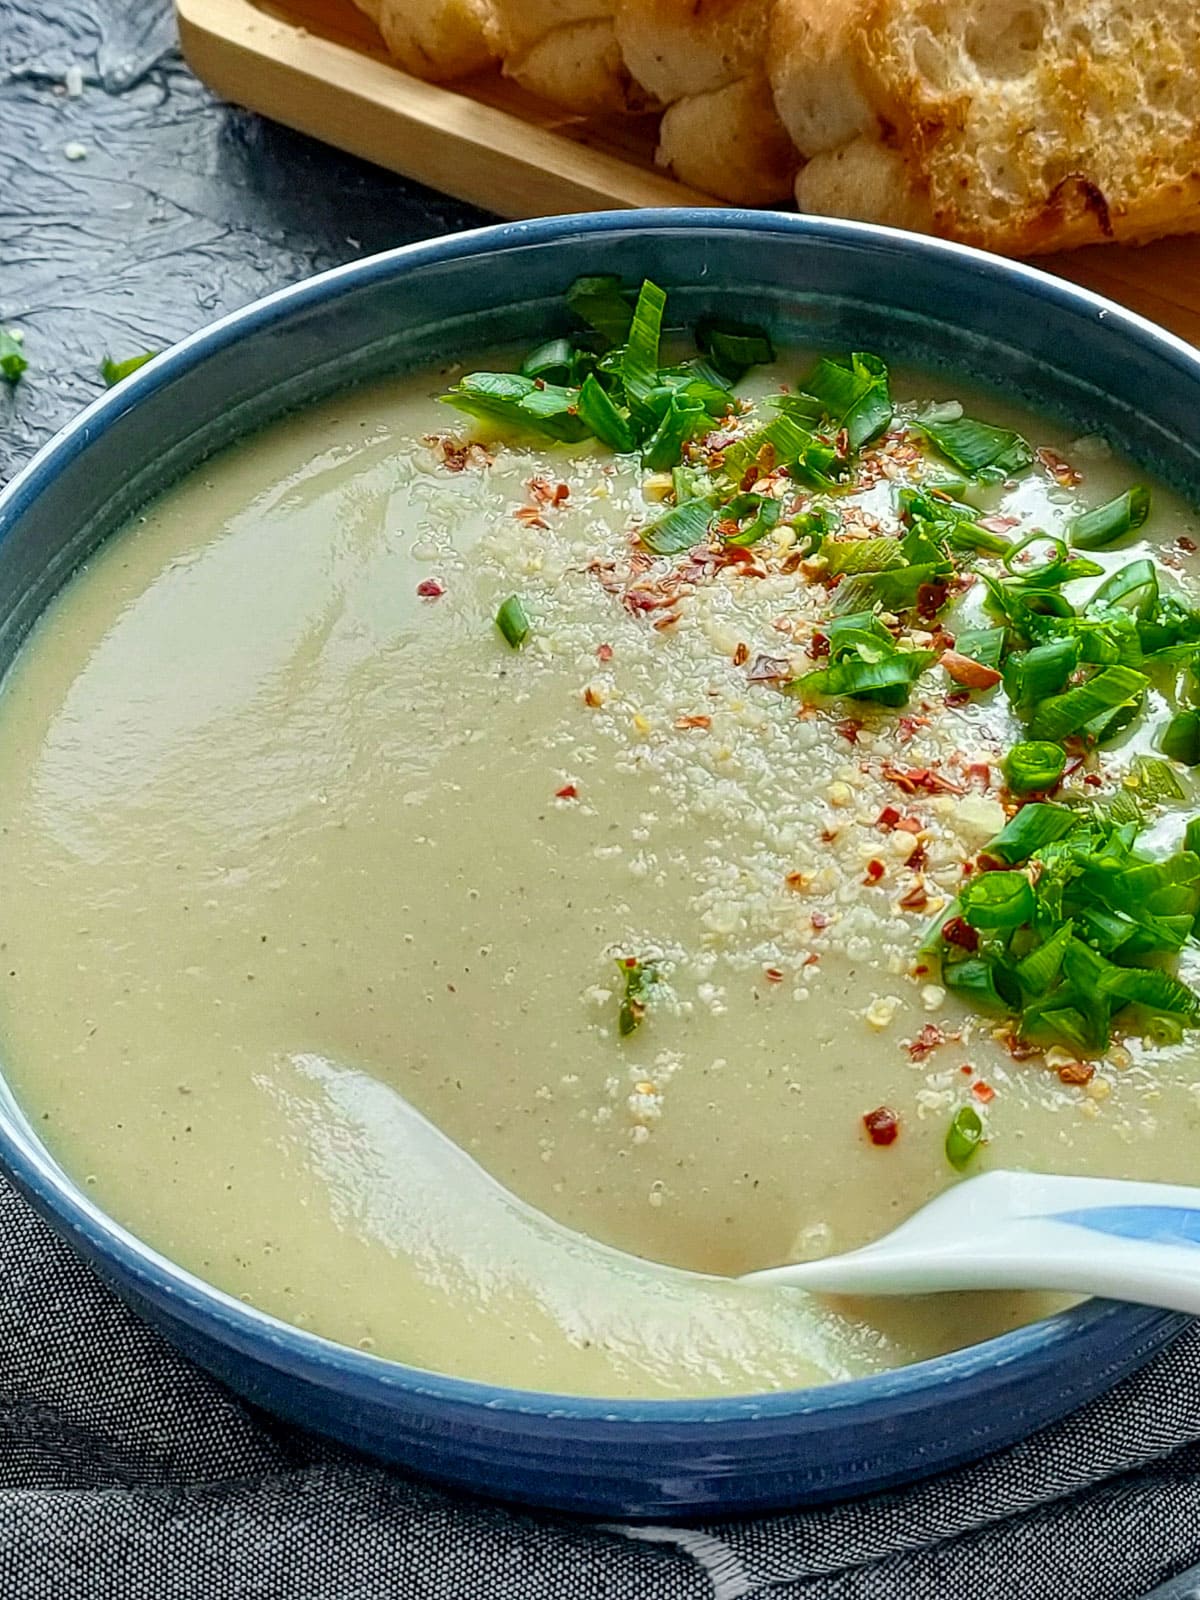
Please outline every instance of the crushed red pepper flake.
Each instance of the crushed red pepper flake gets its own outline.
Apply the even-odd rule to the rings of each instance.
[[[1037,459],[1057,480],[1063,487],[1074,487],[1082,483],[1083,479],[1082,473],[1057,452],[1049,447],[1041,447],[1036,452]]]
[[[583,698],[585,703],[589,708],[596,709],[601,707],[603,702],[600,696],[592,686],[587,686],[584,691]]]
[[[902,819],[902,815],[898,808],[887,804],[875,820],[875,826],[887,831],[892,831],[898,826]]]
[[[607,662],[612,660],[614,654],[612,645],[607,643],[601,643],[597,648],[595,653],[598,659],[602,662]]]
[[[417,595],[426,599],[435,599],[444,595],[446,591],[444,585],[438,580],[434,578],[422,580],[417,586]]]
[[[514,518],[523,524],[532,528],[546,529],[550,526],[541,515],[539,508],[535,506],[524,506],[516,509],[513,514]]]
[[[772,966],[764,969],[764,975],[767,980],[772,983],[779,983],[783,981],[785,975],[783,971],[777,967]]]
[[[1064,1084],[1076,1086],[1083,1086],[1089,1083],[1095,1075],[1095,1066],[1092,1062],[1072,1061],[1058,1067],[1057,1074],[1059,1078]]]
[[[949,919],[942,925],[941,934],[943,941],[971,952],[977,951],[979,944],[979,932],[961,917],[956,916]]]
[[[739,642],[736,647],[733,654],[733,666],[743,666],[749,658],[749,647],[743,642]]]
[[[573,783],[567,783],[555,791],[555,797],[559,799],[568,800],[573,800],[578,798],[578,787]]]
[[[863,726],[862,722],[855,718],[845,718],[835,724],[835,732],[848,741],[851,745],[857,744],[859,734]]]
[[[1195,540],[1186,534],[1183,534],[1178,536],[1175,542],[1178,548],[1187,553],[1195,553],[1199,547]]]
[[[913,885],[900,899],[898,903],[901,909],[914,911],[924,909],[928,903],[928,894],[924,882],[918,879]]]
[[[867,863],[864,877],[862,881],[866,884],[876,884],[884,877],[886,869],[884,863],[877,858],[871,858]]]
[[[552,483],[544,477],[539,475],[528,480],[526,488],[537,503],[556,507],[563,504],[570,496],[570,486],[563,482]]]
[[[946,1041],[945,1031],[937,1024],[930,1022],[925,1024],[913,1040],[909,1041],[906,1047],[910,1058],[914,1061],[924,1060],[935,1049]]]
[[[679,715],[675,720],[675,727],[680,730],[693,729],[708,730],[711,726],[711,717],[703,714]]]
[[[863,1115],[862,1122],[871,1142],[878,1146],[888,1146],[896,1140],[899,1132],[899,1115],[889,1107],[881,1106]]]
[[[971,1094],[983,1104],[989,1104],[995,1097],[995,1089],[983,1080],[979,1080],[971,1086]]]
[[[922,791],[932,794],[942,793],[961,794],[965,792],[963,786],[928,767],[914,768],[902,768],[888,762],[882,764],[881,773],[885,779],[896,784],[903,792],[911,795]]]

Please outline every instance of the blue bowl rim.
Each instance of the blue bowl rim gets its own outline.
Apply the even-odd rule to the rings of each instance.
[[[344,1346],[246,1304],[165,1258],[92,1203],[50,1156],[31,1129],[25,1131],[0,1104],[0,1160],[27,1195],[100,1263],[111,1262],[121,1278],[155,1301],[190,1310],[220,1327],[235,1346],[275,1366],[319,1381],[349,1382],[357,1392],[404,1393],[466,1410],[629,1426],[734,1425],[917,1399],[922,1393],[1029,1360],[1046,1360],[1105,1323],[1117,1325],[1125,1341],[1153,1340],[1165,1324],[1189,1319],[1148,1307],[1095,1299],[964,1349],[873,1375],[816,1387],[684,1400],[620,1400],[514,1388],[442,1374]],[[1200,354],[1185,341],[1104,297],[1027,265],[949,242],[867,223],[740,209],[677,208],[594,212],[486,226],[368,256],[273,292],[213,322],[169,348],[72,418],[0,492],[0,539],[53,479],[122,415],[246,334],[285,320],[291,313],[424,266],[595,234],[747,232],[884,249],[900,255],[924,255],[981,278],[1019,286],[1067,311],[1099,320],[1173,359],[1200,382]]]

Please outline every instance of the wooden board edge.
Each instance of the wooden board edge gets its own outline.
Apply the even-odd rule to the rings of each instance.
[[[443,87],[412,78],[401,69],[261,11],[247,0],[174,0],[182,50],[191,69],[221,97],[507,218],[650,206],[721,206],[719,201],[585,145]]]

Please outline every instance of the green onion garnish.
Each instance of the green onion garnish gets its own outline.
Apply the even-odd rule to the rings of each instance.
[[[975,1154],[983,1140],[983,1122],[977,1111],[972,1106],[962,1106],[957,1110],[950,1123],[945,1140],[945,1153],[950,1164],[958,1170],[963,1170]]]
[[[654,554],[661,555],[677,554],[694,547],[706,539],[716,504],[715,496],[704,496],[683,502],[640,530],[638,537],[641,543]]]
[[[1042,702],[1030,721],[1030,733],[1034,739],[1061,740],[1073,734],[1087,732],[1098,738],[1107,728],[1111,713],[1139,699],[1150,682],[1144,674],[1125,667],[1111,666],[1103,670],[1087,682]]]
[[[1021,871],[1010,870],[981,873],[968,880],[959,893],[960,914],[972,926],[981,930],[997,929],[1012,930],[1029,921],[1033,914],[1035,905],[1033,889],[1028,877]]]
[[[612,275],[597,275],[578,278],[566,292],[565,299],[569,308],[600,335],[606,345],[620,346],[628,339],[634,309],[626,296],[619,278]]]
[[[951,421],[917,420],[916,426],[953,465],[970,477],[1006,478],[1030,466],[1034,458],[1032,449],[1022,437],[1012,431],[963,417]]]
[[[1071,543],[1078,548],[1091,549],[1102,548],[1142,526],[1148,518],[1151,507],[1151,492],[1143,486],[1135,485],[1122,495],[1075,518],[1071,524],[1069,532]]]
[[[1004,759],[1003,766],[1008,787],[1016,795],[1051,789],[1057,784],[1065,769],[1066,761],[1065,753],[1058,745],[1044,741],[1024,741],[1013,746]]]
[[[22,344],[7,330],[0,328],[0,376],[11,384],[15,384],[28,367],[28,362],[23,353]]]
[[[1165,755],[1190,767],[1200,766],[1200,711],[1188,708],[1173,715],[1161,734],[1159,744]]]
[[[116,362],[106,356],[100,366],[101,375],[106,385],[111,387],[119,383],[155,357],[160,352],[150,351]]]
[[[509,646],[515,650],[524,645],[530,633],[530,623],[519,596],[513,595],[505,600],[498,609],[495,620],[496,626]]]
[[[657,966],[654,962],[632,957],[623,957],[616,960],[616,964],[624,979],[624,988],[618,1015],[618,1025],[620,1036],[626,1037],[633,1033],[640,1025],[645,1015],[651,986],[659,980],[660,974]]]
[[[775,352],[768,334],[758,326],[708,317],[700,319],[695,328],[696,343],[722,375],[735,382],[752,366],[772,363],[775,359]]]

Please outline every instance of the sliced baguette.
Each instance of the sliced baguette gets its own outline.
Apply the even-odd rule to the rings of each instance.
[[[412,75],[432,81],[444,81],[469,74],[490,65],[496,57],[489,35],[494,23],[491,0],[354,0],[377,26],[391,55]]]
[[[777,0],[768,57],[777,108],[808,164],[797,177],[796,194],[800,208],[919,227],[1005,253],[1024,254],[1108,240],[1136,241],[1200,228],[1200,7],[1187,0],[921,0]]]
[[[624,61],[614,28],[613,0],[492,0],[492,20],[489,35],[493,50],[502,63],[504,73],[534,93],[581,115],[636,112],[645,108],[649,98],[635,82]]]
[[[725,200],[749,204],[769,204],[788,196],[797,163],[795,150],[774,109],[765,73],[768,26],[773,0],[616,0],[616,34],[628,69],[645,90],[668,109],[661,120],[657,161],[682,181]]]

